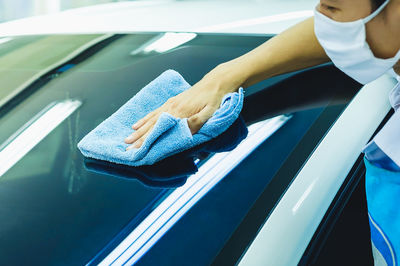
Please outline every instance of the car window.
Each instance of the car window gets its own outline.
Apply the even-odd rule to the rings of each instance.
[[[0,219],[2,259],[11,264],[50,264],[62,261],[66,264],[80,264],[102,260],[132,231],[136,229],[175,193],[191,182],[205,169],[215,170],[221,161],[226,163],[228,171],[219,173],[220,178],[215,187],[226,192],[231,190],[225,178],[233,175],[242,176],[244,171],[252,180],[244,194],[242,207],[238,208],[238,215],[226,228],[230,233],[244,215],[255,198],[267,188],[273,191],[267,205],[272,208],[314,147],[336,119],[357,90],[334,90],[317,90],[320,84],[310,87],[315,95],[312,99],[296,94],[293,89],[294,84],[299,84],[296,75],[291,74],[267,80],[248,89],[242,116],[244,123],[248,126],[249,134],[244,141],[247,150],[229,158],[230,152],[220,153],[209,151],[197,153],[196,167],[200,168],[196,174],[190,174],[190,165],[183,169],[190,177],[168,185],[143,183],[138,173],[96,164],[83,158],[76,146],[79,140],[110,115],[148,83],[167,69],[175,69],[192,85],[218,64],[241,55],[267,40],[270,36],[246,36],[207,34],[194,34],[174,35],[163,33],[137,33],[122,35],[108,35],[103,41],[94,43],[75,57],[52,70],[29,86],[0,109],[0,156],[7,162],[0,167],[0,188],[3,192],[0,207],[1,216],[8,219]],[[39,64],[28,62],[32,69],[40,68],[98,37],[90,35],[67,35],[63,36],[20,37],[24,53],[37,51],[27,49],[31,44],[46,40],[54,40],[46,50],[50,57]],[[170,163],[182,162],[188,158],[179,156],[171,159]],[[9,52],[4,51],[3,58],[20,50],[11,47]],[[151,167],[145,175],[153,175],[156,167]],[[47,256],[42,256],[43,249],[51,251]],[[24,256],[15,253],[19,250],[24,250]],[[284,174],[285,178],[274,179],[278,175]],[[31,55],[28,60],[35,61],[35,56]]]
[[[149,82],[168,68],[177,69],[191,84],[217,63],[250,49],[265,38],[249,38],[241,45],[223,52],[224,45],[230,47],[229,39],[215,38],[215,50],[208,53],[214,45],[212,40],[205,41],[200,36],[198,46],[193,46],[193,55],[183,46],[174,52],[139,54],[130,54],[149,40],[160,34],[115,35],[100,45],[92,47],[37,81],[0,110],[0,155],[7,160],[7,164],[2,164],[0,187],[4,191],[0,216],[9,218],[2,221],[2,240],[0,244],[5,261],[23,264],[28,257],[30,263],[46,263],[63,261],[74,264],[89,261],[128,224],[137,224],[169,194],[177,187],[169,188],[145,185],[139,179],[120,179],[87,170],[82,156],[76,146],[78,141],[87,133],[115,111]],[[10,52],[4,51],[2,58],[21,56],[20,65],[13,65],[8,68],[4,60],[3,71],[17,72],[18,68],[24,66],[30,74],[41,70],[97,36],[86,35],[66,36],[19,37],[20,42],[27,38],[19,48],[12,48],[13,41],[8,42]],[[36,138],[53,119],[53,115],[65,117],[41,138]],[[37,121],[44,124],[25,139],[22,146],[14,144],[21,139],[21,134],[35,126]],[[45,41],[48,46],[44,55],[37,54],[37,45],[43,50],[41,44]],[[16,256],[15,251],[22,249],[30,250],[26,257]],[[46,257],[36,255],[44,249],[53,251]],[[72,252],[77,242],[81,243],[80,252]],[[27,152],[23,149],[34,142],[38,142]],[[8,157],[16,162],[9,163]],[[15,79],[11,75],[9,83]],[[25,54],[27,63],[23,64]],[[11,85],[7,91],[13,91]],[[37,56],[41,61],[35,62]],[[51,119],[42,121],[43,117]],[[191,63],[197,61],[196,66]]]
[[[68,60],[78,51],[97,39],[102,39],[100,35],[63,36],[63,35],[57,36],[42,36],[20,37],[10,37],[4,42],[0,43],[0,82],[2,85],[0,92],[0,107],[8,102],[14,95],[22,90],[36,80],[45,73]]]

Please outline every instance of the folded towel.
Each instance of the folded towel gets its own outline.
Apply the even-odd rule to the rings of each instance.
[[[134,167],[104,161],[90,158],[85,158],[84,165],[87,170],[97,173],[125,179],[136,179],[148,186],[155,187],[177,187],[183,185],[188,177],[198,171],[197,165],[195,164],[194,159],[208,157],[211,153],[229,151],[233,150],[249,133],[242,117],[240,117],[222,134],[211,140],[180,153],[166,158],[151,165],[146,165]]]
[[[158,120],[140,148],[127,150],[126,149],[129,145],[124,142],[125,138],[132,133],[132,125],[150,112],[158,108],[169,98],[175,96],[191,87],[183,78],[180,74],[173,70],[167,70],[154,80],[147,85],[132,98],[113,114],[90,132],[78,143],[78,147],[84,156],[91,158],[122,164],[133,166],[150,165],[164,158],[191,148],[216,137],[229,128],[229,127],[238,117],[243,105],[243,89],[239,87],[239,91],[225,95],[221,102],[220,107],[196,134],[192,135],[188,126],[186,118],[180,119],[173,116],[165,112],[160,115]]]

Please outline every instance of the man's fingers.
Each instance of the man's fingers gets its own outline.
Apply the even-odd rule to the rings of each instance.
[[[188,125],[191,131],[192,135],[196,133],[197,133],[207,120],[211,117],[214,112],[215,111],[211,108],[206,106],[205,108],[204,108],[198,113],[192,116],[188,119]]]
[[[132,129],[137,130],[145,124],[147,124],[145,123],[151,119],[151,118],[159,113],[159,109],[156,110],[152,112],[151,112],[141,119],[135,123],[132,127]]]
[[[125,150],[128,150],[134,148],[140,148],[141,146],[144,142],[150,133],[151,131],[151,127],[147,132],[138,139],[130,146]]]
[[[132,145],[127,147],[126,150],[129,150],[135,148],[140,148],[143,143],[144,142],[151,131],[151,129],[149,130],[143,135],[132,144]]]
[[[130,144],[131,144],[138,140],[139,139],[148,132],[149,132],[157,120],[156,118],[158,117],[154,116],[152,119],[148,120],[146,124],[145,124],[136,131],[126,138],[125,139],[125,143]]]
[[[130,146],[125,149],[128,150],[135,148],[140,148],[140,147],[143,143],[144,141],[147,137],[149,133],[148,131],[147,133],[137,140]]]
[[[162,106],[151,112],[141,119],[135,123],[132,127],[132,129],[136,130],[138,129],[155,116],[157,116],[168,108],[174,102],[173,99],[175,97],[172,97],[168,99]]]

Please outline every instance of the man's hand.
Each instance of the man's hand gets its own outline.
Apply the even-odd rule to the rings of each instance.
[[[162,112],[166,112],[178,118],[188,118],[188,125],[192,134],[195,134],[219,107],[225,93],[221,92],[215,84],[208,79],[203,79],[187,90],[176,96],[169,99],[160,107],[147,115],[132,126],[132,128],[136,131],[125,139],[125,143],[132,144],[126,150],[134,148],[139,148],[153,128]]]

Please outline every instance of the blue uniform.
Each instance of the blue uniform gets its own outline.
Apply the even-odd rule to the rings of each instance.
[[[366,168],[366,193],[370,227],[372,248],[375,265],[399,265],[400,261],[400,161],[400,81],[393,89],[390,94],[390,101],[395,113],[373,139],[365,146],[363,151],[365,154],[364,160]]]

